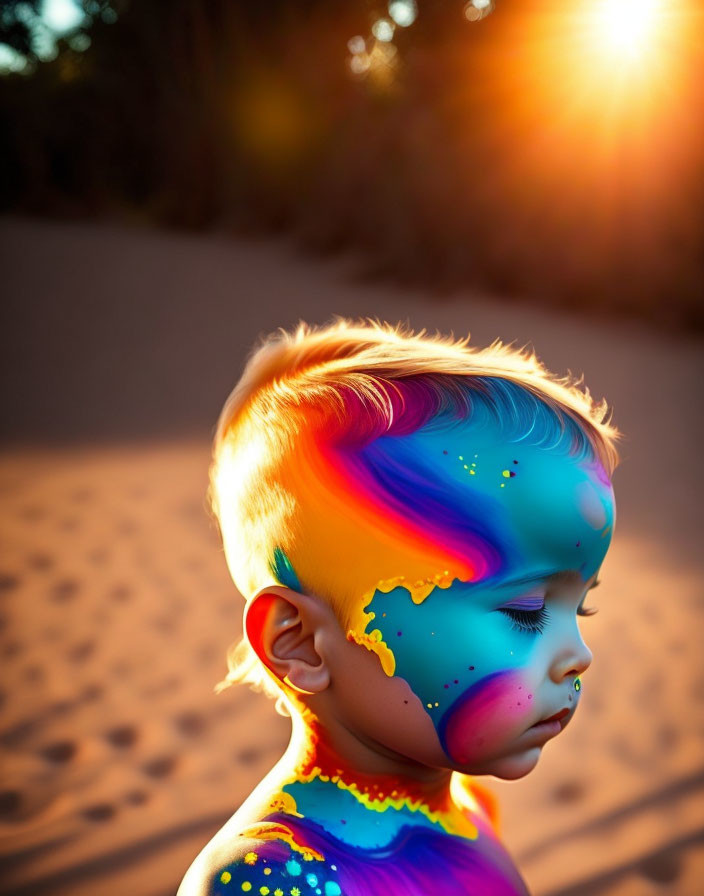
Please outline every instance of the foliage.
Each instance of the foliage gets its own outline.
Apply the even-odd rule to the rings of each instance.
[[[398,65],[373,77],[355,78],[349,72],[347,42],[355,34],[366,35],[383,7],[372,2],[313,0],[155,0],[116,4],[84,0],[89,47],[80,52],[70,35],[59,44],[57,58],[37,65],[31,76],[9,75],[0,79],[0,206],[5,209],[37,213],[90,214],[138,213],[158,223],[195,228],[222,226],[250,230],[288,229],[312,250],[330,252],[347,246],[362,252],[369,273],[426,285],[440,292],[466,285],[545,297],[566,306],[586,305],[701,326],[704,240],[703,128],[690,128],[677,156],[668,148],[641,167],[630,163],[640,153],[639,134],[627,135],[610,167],[592,165],[584,134],[557,124],[556,110],[531,95],[538,73],[521,64],[527,24],[543,4],[535,0],[504,0],[484,22],[469,26],[456,3],[425,0],[416,26],[397,30]],[[19,2],[3,5],[2,30],[27,52],[31,40],[18,24]],[[694,77],[681,101],[682,108],[700,108],[704,79]]]

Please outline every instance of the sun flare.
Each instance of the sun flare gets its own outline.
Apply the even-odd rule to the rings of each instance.
[[[660,0],[603,0],[594,8],[595,24],[606,47],[612,51],[632,57],[639,56],[646,52],[651,43],[657,28],[657,20],[662,11]]]

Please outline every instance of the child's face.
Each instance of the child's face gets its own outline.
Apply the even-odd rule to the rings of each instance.
[[[416,604],[405,588],[376,592],[366,609],[376,615],[368,628],[377,628],[396,659],[394,675],[405,680],[431,722],[442,752],[437,762],[473,774],[487,773],[512,779],[531,771],[545,742],[570,720],[579,699],[574,680],[590,665],[591,655],[580,635],[576,612],[597,575],[611,540],[615,509],[612,487],[600,464],[576,460],[550,449],[509,442],[489,417],[481,424],[461,424],[438,432],[427,428],[403,439],[404,455],[409,448],[422,465],[442,465],[442,479],[453,492],[453,503],[467,501],[492,511],[478,522],[478,536],[494,558],[487,577],[467,584],[456,580],[449,588],[436,587],[425,599]],[[386,746],[412,758],[416,746],[404,743],[396,714],[388,715],[395,720],[383,737]],[[529,728],[564,709],[570,710],[558,726],[538,731]],[[392,439],[381,440],[377,447],[393,453]],[[417,700],[411,700],[406,712],[421,711]],[[427,744],[414,753],[427,759]]]

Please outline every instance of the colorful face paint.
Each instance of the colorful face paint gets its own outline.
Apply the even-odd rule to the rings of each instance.
[[[407,477],[419,483],[434,470],[437,488],[452,496],[449,514],[465,506],[492,509],[474,535],[485,544],[484,555],[499,561],[485,567],[485,575],[467,583],[456,579],[448,589],[435,588],[421,603],[415,603],[401,584],[387,592],[382,583],[365,609],[379,639],[393,654],[394,673],[407,681],[431,716],[448,758],[462,766],[499,754],[536,720],[536,705],[562,699],[555,695],[536,695],[536,646],[545,635],[519,627],[506,609],[530,615],[542,606],[549,576],[573,570],[585,584],[598,571],[609,545],[614,519],[613,493],[600,465],[590,460],[576,460],[562,452],[516,443],[507,445],[497,424],[486,417],[478,424],[460,424],[449,429],[420,431],[401,440],[381,439],[364,455],[374,470],[389,468],[402,457]],[[411,515],[420,501],[418,493],[410,499]]]
[[[570,432],[546,428],[517,438],[478,401],[471,420],[436,420],[414,432],[385,435],[365,444],[337,441],[312,428],[299,434],[295,462],[273,466],[269,505],[286,522],[269,567],[279,582],[329,601],[348,624],[348,638],[379,657],[388,682],[401,683],[408,693],[408,713],[420,713],[439,757],[435,766],[475,774],[496,772],[508,756],[533,751],[545,741],[528,729],[578,696],[577,677],[568,668],[558,677],[553,664],[578,641],[573,607],[558,606],[548,587],[555,574],[571,573],[584,587],[599,569],[609,545],[614,521],[613,492],[602,467],[585,451],[569,456]],[[247,834],[260,841],[255,872],[236,863],[218,871],[231,877],[216,892],[244,891],[291,894],[414,894],[466,892],[486,896],[515,896],[527,890],[488,822],[478,790],[468,782],[464,800],[446,790],[435,802],[393,776],[368,778],[335,755],[313,715],[307,719],[301,760]],[[420,763],[413,743],[402,741],[391,724],[379,742],[389,750]],[[392,697],[368,688],[369,703]]]

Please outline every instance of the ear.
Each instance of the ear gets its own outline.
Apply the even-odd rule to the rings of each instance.
[[[330,671],[316,647],[316,637],[329,622],[327,618],[330,612],[327,606],[323,609],[319,600],[281,586],[272,586],[261,591],[251,600],[246,609],[244,622],[247,638],[261,661],[284,683],[299,693],[312,694],[325,690],[330,682]]]

